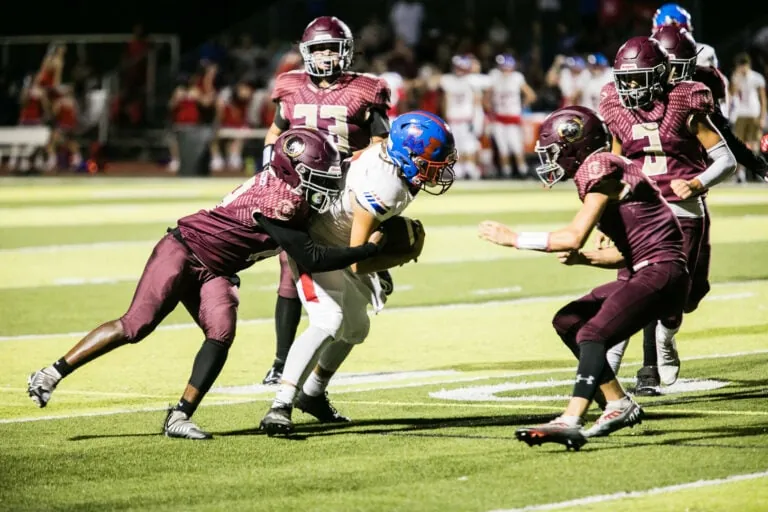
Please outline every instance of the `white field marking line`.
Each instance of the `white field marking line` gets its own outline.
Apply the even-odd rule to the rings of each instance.
[[[443,402],[413,402],[379,401],[334,400],[333,404],[356,404],[376,406],[388,406],[407,407],[411,406],[422,407],[477,408],[520,409],[563,410],[563,404],[555,405],[539,405],[508,403],[467,403]],[[768,416],[768,411],[740,411],[718,410],[678,409],[668,409],[663,405],[656,405],[653,407],[665,407],[664,412],[693,415],[726,416],[758,416],[756,417]]]
[[[437,310],[455,310],[470,309],[488,306],[499,306],[572,300],[581,296],[580,294],[568,294],[570,295],[537,296],[508,299],[499,299],[480,302],[467,302],[414,306],[406,306],[386,308],[377,314],[394,314],[406,312],[427,312]],[[30,340],[64,337],[82,337],[90,331],[79,331],[75,332],[42,334],[30,334],[6,336],[0,336],[0,342]],[[195,323],[181,323],[177,324],[160,325],[155,331],[187,329],[197,327]],[[258,318],[238,321],[237,326],[257,325],[271,322],[275,320],[271,318]],[[765,284],[768,280],[752,280],[721,283],[717,286],[737,286],[744,285]],[[705,302],[710,297],[705,297]]]
[[[479,296],[488,295],[502,294],[504,293],[521,292],[523,287],[519,286],[512,286],[508,287],[485,289],[477,289],[470,292],[474,295],[481,295]]]
[[[512,372],[506,374],[478,376],[439,381],[430,381],[415,383],[375,386],[363,388],[343,389],[334,389],[334,385],[330,386],[335,395],[340,394],[429,386],[436,384],[443,384],[502,378],[520,377],[551,373],[574,372],[573,367]],[[369,401],[339,401],[339,403],[357,403],[366,405],[377,405],[439,407],[477,407],[523,409],[557,410],[562,409],[562,405],[552,406],[540,406],[528,404],[495,403],[487,404],[460,403],[450,402],[430,402],[426,403],[404,402]],[[102,416],[140,412],[153,412],[163,410],[167,408],[143,408],[141,409],[121,409],[117,410],[54,416],[0,419],[0,424],[21,423],[35,421],[67,419],[96,416]],[[730,411],[675,409],[665,409],[665,411],[687,414],[716,415],[768,416],[768,411]],[[768,349],[745,352],[737,352],[730,354],[716,354],[681,358],[682,361],[724,358],[768,353]],[[272,399],[261,397],[217,402],[208,404],[204,403],[200,407],[259,402]],[[641,366],[640,362],[623,364],[624,367]],[[216,395],[212,390],[209,394]],[[663,403],[660,407],[666,407]]]
[[[707,297],[710,301],[715,301],[738,300],[739,299],[749,298],[755,296],[755,293],[751,292],[743,292],[741,293],[726,294],[718,295],[714,295]]]
[[[119,241],[99,242],[76,244],[48,245],[46,246],[30,246],[14,248],[6,248],[0,249],[0,254],[7,253],[18,253],[20,254],[56,252],[88,250],[108,248],[116,248],[130,246],[136,246],[157,243],[160,239],[163,233],[159,233],[158,238],[150,240],[130,241]]]
[[[57,391],[57,394],[62,394],[92,396],[98,396],[122,398],[148,398],[163,399],[167,397],[164,395],[149,394],[132,392],[106,392],[82,390],[67,390],[65,389]],[[5,392],[17,392],[26,393],[28,388],[0,387],[0,393]]]
[[[0,419],[0,424],[5,424],[22,423],[66,419],[91,417],[110,416],[114,415],[147,412],[167,411],[168,405],[161,407],[149,407],[134,409],[119,409],[107,411],[97,411],[57,416],[53,415],[45,416],[8,419]],[[261,400],[249,399],[238,399],[200,404],[199,407],[210,407],[234,405],[256,402]]]
[[[625,491],[612,494],[594,495],[567,501],[546,504],[534,505],[511,509],[496,509],[490,512],[531,512],[556,510],[560,509],[627,499],[633,499],[707,487],[768,477],[768,470],[749,474],[733,475],[718,479],[704,480],[653,488],[641,491]]]

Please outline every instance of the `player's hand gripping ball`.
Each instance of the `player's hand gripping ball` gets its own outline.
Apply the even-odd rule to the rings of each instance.
[[[385,242],[382,250],[382,254],[390,256],[410,256],[409,260],[417,260],[421,253],[424,245],[425,233],[422,223],[420,221],[401,216],[395,216],[383,222],[380,228],[385,233]]]

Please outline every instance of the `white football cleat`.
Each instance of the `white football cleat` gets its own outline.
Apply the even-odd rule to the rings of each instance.
[[[166,437],[196,440],[206,440],[214,438],[211,434],[203,430],[190,420],[186,413],[178,410],[170,409],[164,423],[163,432]]]
[[[38,407],[42,408],[46,406],[51,397],[53,391],[62,377],[53,367],[48,367],[35,372],[30,375],[28,379],[28,394]]]
[[[644,412],[640,406],[633,400],[627,397],[623,400],[615,402],[623,402],[617,405],[613,402],[608,402],[606,407],[601,416],[598,418],[593,426],[583,431],[585,438],[606,436],[622,428],[631,427],[642,422]]]

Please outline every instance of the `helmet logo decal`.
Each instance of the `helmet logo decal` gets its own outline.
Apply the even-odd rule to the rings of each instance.
[[[557,132],[561,138],[569,142],[574,142],[582,138],[583,134],[583,123],[581,119],[574,117],[560,123],[557,128]]]
[[[432,159],[435,152],[441,148],[441,142],[437,139],[433,137],[429,137],[429,144],[424,148],[423,153],[424,157],[428,159]]]
[[[290,137],[284,142],[283,147],[283,151],[288,157],[292,158],[296,158],[305,152],[306,146],[304,142],[301,138],[297,137]]]

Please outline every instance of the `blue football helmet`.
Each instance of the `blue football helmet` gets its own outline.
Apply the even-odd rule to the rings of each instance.
[[[392,121],[388,140],[385,148],[387,156],[399,167],[404,178],[412,185],[418,187],[434,195],[444,194],[454,182],[453,167],[457,160],[454,137],[448,125],[437,115],[424,111],[412,111],[399,116]]]
[[[593,53],[587,56],[587,63],[591,66],[606,67],[610,66],[608,59],[601,53]]]
[[[656,30],[662,26],[666,25],[675,24],[687,29],[688,31],[693,32],[693,28],[691,20],[691,16],[687,10],[677,4],[671,3],[667,3],[658,8],[652,19],[652,31]]]
[[[504,70],[514,70],[516,67],[516,60],[512,55],[508,54],[501,54],[496,56],[495,60],[498,68]]]

